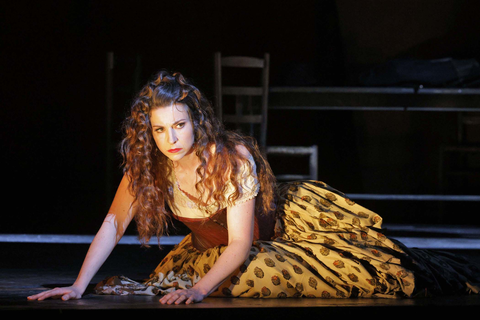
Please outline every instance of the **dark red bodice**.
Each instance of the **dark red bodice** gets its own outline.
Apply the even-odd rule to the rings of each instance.
[[[205,251],[206,249],[221,245],[228,245],[227,209],[222,209],[215,214],[208,218],[200,219],[182,217],[174,215],[175,218],[185,224],[192,231],[192,240],[195,248],[201,251]],[[253,240],[270,240],[274,233],[274,215],[265,215],[255,214],[254,231]]]

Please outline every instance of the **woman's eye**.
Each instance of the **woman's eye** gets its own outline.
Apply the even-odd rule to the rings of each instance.
[[[163,132],[163,128],[157,128],[155,131],[159,133]]]
[[[178,123],[177,126],[177,128],[183,128],[185,125],[185,123]]]

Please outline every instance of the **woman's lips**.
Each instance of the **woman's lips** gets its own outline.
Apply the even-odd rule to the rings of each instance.
[[[168,152],[172,153],[176,153],[180,151],[181,149],[182,148],[178,148],[174,149],[169,149]]]

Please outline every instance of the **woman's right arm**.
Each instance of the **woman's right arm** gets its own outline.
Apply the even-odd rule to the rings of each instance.
[[[129,224],[134,217],[135,211],[133,206],[134,198],[128,190],[128,179],[124,176],[118,188],[114,199],[108,213],[90,246],[78,276],[73,285],[69,287],[57,288],[28,297],[29,300],[42,300],[52,297],[60,297],[64,300],[75,299],[80,299],[91,280],[106,260],[124,233]]]

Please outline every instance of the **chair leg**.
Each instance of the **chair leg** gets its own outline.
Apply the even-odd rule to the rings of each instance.
[[[318,180],[318,146],[316,145],[314,145],[310,148],[312,148],[312,152],[310,156],[310,169],[311,179],[314,180]]]

